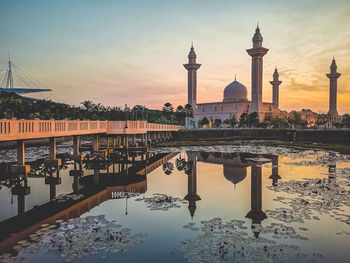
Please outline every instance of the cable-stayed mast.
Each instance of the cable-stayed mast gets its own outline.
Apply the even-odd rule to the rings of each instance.
[[[8,60],[6,69],[1,82],[0,91],[1,92],[5,91],[6,92],[16,93],[20,94],[29,93],[42,92],[51,91],[53,90],[49,89],[39,81],[29,75],[22,70],[11,61],[10,48],[8,54]]]
[[[10,88],[14,88],[13,83],[12,68],[10,56],[10,48],[8,51],[8,59],[9,57],[8,64],[8,68],[6,76],[5,75],[6,81],[6,89]]]

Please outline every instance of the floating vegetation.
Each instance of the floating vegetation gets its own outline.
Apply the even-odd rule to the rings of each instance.
[[[183,253],[185,258],[191,263],[220,262],[312,262],[323,256],[315,253],[311,255],[303,253],[299,247],[295,245],[287,245],[280,242],[277,245],[274,239],[288,238],[291,239],[306,239],[297,234],[294,228],[286,226],[282,224],[272,224],[269,226],[261,228],[261,233],[267,235],[272,235],[272,239],[264,238],[253,238],[248,232],[244,221],[236,220],[232,220],[228,222],[223,222],[221,218],[215,218],[208,221],[201,221],[200,227],[196,227],[194,223],[189,223],[183,227],[195,231],[201,230],[203,233],[198,236],[194,239],[183,240],[177,249]]]
[[[295,222],[304,223],[304,220],[319,220],[318,215],[327,214],[339,221],[350,224],[350,215],[344,211],[344,207],[350,207],[350,182],[349,178],[350,174],[350,169],[342,169],[335,169],[334,175],[328,178],[320,179],[306,179],[302,181],[290,180],[292,181],[281,182],[275,186],[267,186],[267,188],[276,192],[281,192],[289,194],[297,195],[297,197],[279,197],[274,200],[284,204],[289,205],[289,208],[277,208],[273,210],[268,210],[267,215],[277,220],[289,223]]]
[[[181,207],[180,203],[188,203],[184,200],[179,198],[175,198],[171,196],[165,194],[155,193],[150,197],[138,198],[134,200],[137,201],[142,201],[146,203],[148,208],[151,210],[157,210],[166,211],[172,208],[177,208]]]
[[[79,200],[85,197],[83,196],[85,195],[81,194],[78,195],[73,193],[71,194],[61,194],[56,196],[53,200],[56,200],[58,202],[64,202],[70,200],[75,200],[73,201]]]
[[[69,262],[73,261],[79,258],[93,254],[101,254],[101,258],[106,256],[107,253],[117,253],[126,251],[129,247],[141,244],[146,236],[145,234],[131,234],[131,228],[123,228],[114,221],[110,221],[106,220],[104,215],[98,216],[89,216],[82,218],[71,219],[66,222],[59,221],[54,225],[43,224],[39,230],[29,236],[28,239],[19,241],[13,248],[20,254],[12,258],[10,254],[5,254],[0,256],[0,261],[9,263],[21,261],[20,260],[24,253],[33,253],[41,250],[45,250],[61,257],[62,261]]]

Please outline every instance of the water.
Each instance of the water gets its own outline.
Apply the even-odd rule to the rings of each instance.
[[[2,260],[6,262],[60,262],[64,261],[81,262],[283,262],[348,262],[350,238],[350,157],[331,152],[274,147],[258,144],[243,144],[234,146],[170,148],[153,149],[151,154],[139,153],[135,158],[137,165],[133,165],[131,156],[128,170],[121,168],[119,174],[119,164],[109,168],[109,176],[105,169],[96,170],[96,162],[88,169],[84,167],[84,174],[89,180],[81,179],[78,183],[86,188],[77,192],[77,183],[69,173],[75,166],[68,160],[65,168],[60,171],[61,184],[57,185],[55,196],[75,192],[68,201],[55,200],[52,188],[45,183],[45,178],[29,178],[27,184],[30,188],[30,194],[25,195],[24,215],[36,205],[41,205],[50,201],[55,204],[68,202],[67,210],[75,204],[81,205],[88,198],[99,198],[96,204],[90,203],[89,209],[81,209],[79,214],[68,216],[63,223],[54,223],[52,229],[44,225],[37,235],[18,245],[11,251],[13,256]],[[0,220],[5,220],[17,215],[19,200],[15,195],[11,205],[11,189],[3,185],[0,191]],[[148,163],[141,160],[141,154]],[[97,195],[88,197],[92,192]],[[23,210],[23,203],[19,208]]]

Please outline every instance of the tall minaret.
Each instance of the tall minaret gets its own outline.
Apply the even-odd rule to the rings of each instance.
[[[252,96],[251,100],[251,104],[249,110],[250,113],[255,112],[261,113],[263,109],[262,104],[262,92],[263,70],[263,56],[268,52],[267,48],[262,47],[263,38],[260,32],[259,26],[257,26],[255,33],[252,39],[253,43],[253,48],[246,50],[248,54],[252,57],[251,84]]]
[[[193,43],[192,45],[188,56],[189,61],[188,64],[184,64],[184,66],[188,71],[188,104],[190,104],[193,108],[194,109],[196,108],[197,98],[197,75],[196,71],[200,68],[201,64],[197,64],[196,61],[196,54],[193,47]]]
[[[273,103],[277,109],[278,107],[279,109],[279,85],[283,82],[279,80],[279,74],[276,66],[273,76],[273,81],[270,81],[271,86],[272,84],[273,90]]]
[[[337,107],[337,80],[341,75],[341,74],[337,72],[337,67],[335,59],[334,60],[334,56],[331,64],[330,67],[330,74],[326,74],[326,76],[330,79],[329,90],[329,115],[333,117],[337,117],[338,116]]]

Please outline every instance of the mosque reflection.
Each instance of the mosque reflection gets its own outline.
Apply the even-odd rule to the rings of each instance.
[[[188,194],[184,197],[189,203],[188,208],[192,218],[196,210],[196,202],[201,199],[197,192],[197,162],[200,162],[216,164],[222,164],[223,170],[223,176],[236,187],[241,182],[247,178],[247,168],[250,167],[251,175],[251,210],[246,214],[246,218],[252,219],[252,230],[256,238],[259,237],[261,222],[268,217],[267,216],[262,209],[262,165],[266,163],[272,163],[272,175],[268,178],[272,180],[272,185],[277,185],[279,179],[281,179],[278,173],[278,156],[266,155],[260,155],[245,153],[218,153],[196,152],[187,152],[187,162],[180,158],[176,160],[177,164],[184,163],[180,166],[177,165],[178,170],[185,170],[186,166],[186,173],[188,176]]]
[[[0,184],[10,189],[13,203],[13,196],[17,196],[17,203],[18,215],[0,222],[1,233],[0,238],[0,251],[7,251],[3,248],[14,244],[36,229],[42,224],[47,223],[51,224],[60,219],[67,220],[73,217],[77,217],[108,199],[125,198],[125,214],[127,214],[128,199],[133,194],[144,194],[147,190],[147,175],[157,168],[162,167],[164,174],[169,175],[173,173],[175,169],[187,175],[187,194],[183,197],[188,203],[189,214],[193,219],[197,208],[197,202],[201,201],[200,193],[197,192],[197,168],[198,162],[222,165],[222,173],[229,183],[234,185],[232,192],[238,184],[247,179],[250,169],[250,208],[245,213],[246,218],[251,219],[251,226],[255,237],[259,237],[262,221],[267,218],[262,206],[262,166],[266,164],[267,168],[271,167],[271,175],[268,177],[274,187],[281,178],[278,171],[278,156],[270,155],[261,155],[246,153],[226,153],[212,152],[214,153],[188,151],[184,153],[156,153],[140,150],[119,150],[111,152],[95,152],[77,160],[64,155],[60,156],[62,163],[60,167],[53,167],[45,165],[41,160],[31,163],[32,171],[28,176],[12,176],[4,166],[0,166]],[[35,206],[26,212],[25,205],[26,197],[32,193],[28,181],[29,177],[32,181],[36,178],[44,178],[45,184],[49,186],[49,202]],[[57,194],[57,186],[62,184],[62,171],[70,168],[69,175],[72,179],[72,193],[64,196]],[[329,182],[335,182],[335,163],[329,166]]]

